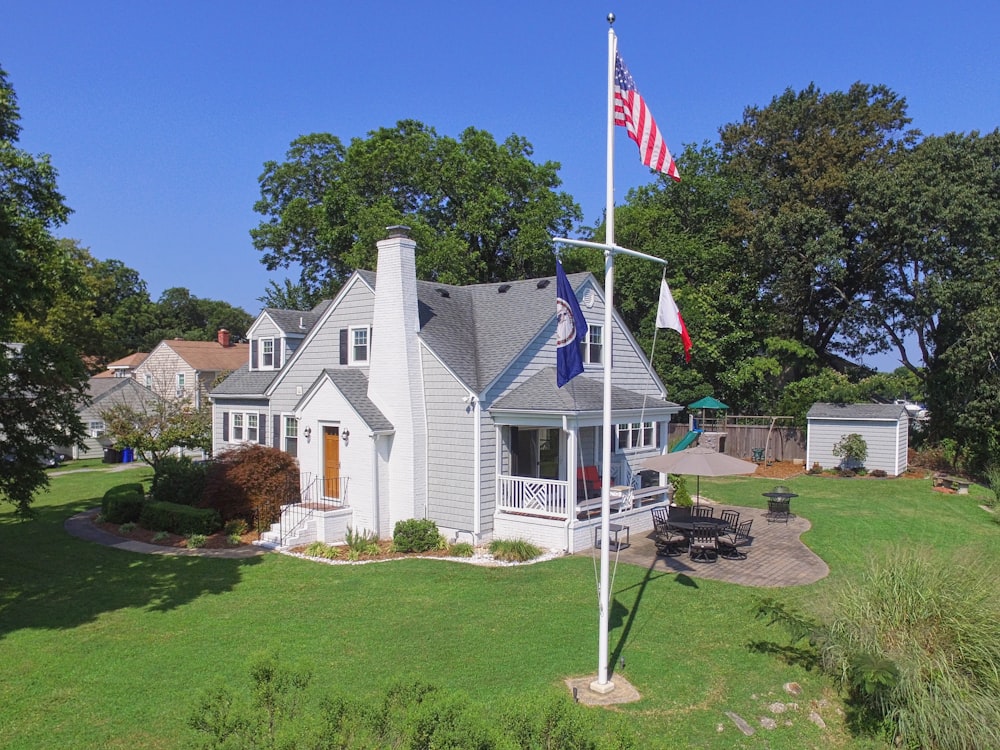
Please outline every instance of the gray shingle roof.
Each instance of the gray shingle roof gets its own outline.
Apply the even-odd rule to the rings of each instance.
[[[490,411],[534,411],[553,413],[599,412],[603,410],[603,382],[582,375],[574,378],[561,389],[556,385],[556,367],[545,367],[490,406]],[[613,385],[611,391],[611,406],[614,411],[643,410],[651,413],[663,409],[678,410],[678,405],[653,396],[645,396]]]
[[[249,371],[249,364],[243,364],[240,368],[234,371],[210,392],[210,396],[259,396],[264,394],[267,388],[280,371]]]
[[[395,429],[392,424],[368,397],[368,379],[362,370],[345,367],[343,368],[328,368],[324,372],[344,396],[347,401],[351,403],[360,416],[374,432],[386,432]]]
[[[284,333],[306,334],[322,315],[332,302],[332,300],[323,300],[310,311],[303,311],[272,308],[265,308],[264,311]]]
[[[866,403],[846,404],[824,403],[815,403],[808,411],[807,418],[850,419],[887,420],[895,421],[906,414],[905,408],[898,404],[882,404]]]
[[[480,392],[499,375],[555,317],[555,276],[539,279],[475,285],[462,287],[417,281],[421,337],[472,390]],[[586,272],[568,275],[571,286],[577,290],[591,275]]]

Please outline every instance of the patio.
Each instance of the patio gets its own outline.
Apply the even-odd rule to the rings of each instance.
[[[790,516],[787,523],[767,523],[767,510],[712,503],[717,518],[723,510],[731,509],[739,512],[741,521],[753,519],[751,534],[753,544],[745,550],[749,556],[744,560],[729,560],[721,557],[712,563],[693,563],[686,553],[675,557],[658,556],[653,541],[653,530],[631,534],[629,546],[617,553],[619,562],[651,568],[658,571],[681,573],[693,578],[710,579],[747,586],[767,588],[803,585],[815,582],[827,576],[830,571],[826,563],[801,542],[800,536],[812,526],[808,520],[794,514]],[[596,550],[581,554],[598,554]],[[616,553],[612,549],[611,556],[613,562]]]

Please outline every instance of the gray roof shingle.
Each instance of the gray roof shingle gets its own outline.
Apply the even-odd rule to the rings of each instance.
[[[249,371],[249,364],[244,364],[233,372],[211,391],[210,396],[262,396],[268,387],[280,371]]]
[[[603,410],[603,382],[582,375],[574,378],[561,389],[556,385],[556,367],[545,367],[490,406],[490,411],[534,411],[553,413],[599,412]],[[611,386],[611,406],[614,411],[641,410],[655,412],[662,409],[677,410],[678,405],[653,396],[647,396],[625,389]]]
[[[368,380],[363,371],[353,368],[327,368],[324,373],[335,385],[349,403],[351,403],[359,415],[374,432],[388,432],[394,429],[392,424],[368,397]]]
[[[901,415],[906,416],[906,409],[900,404],[885,404],[863,403],[847,404],[825,403],[814,403],[807,413],[807,418],[849,419],[889,420],[894,421],[899,419]]]

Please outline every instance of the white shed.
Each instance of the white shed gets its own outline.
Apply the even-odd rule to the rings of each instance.
[[[839,467],[841,460],[833,454],[833,448],[844,436],[854,433],[861,435],[867,444],[867,458],[864,463],[866,470],[882,469],[890,476],[898,476],[907,470],[909,418],[903,404],[872,404],[868,403],[850,404],[814,403],[807,415],[807,433],[806,466],[810,467],[818,463],[824,470]]]

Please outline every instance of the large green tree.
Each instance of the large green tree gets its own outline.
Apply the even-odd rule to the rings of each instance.
[[[4,70],[0,68],[0,269],[0,342],[11,342],[18,320],[44,320],[46,309],[64,293],[82,292],[84,287],[78,266],[51,234],[53,229],[66,221],[70,212],[56,186],[56,171],[46,156],[32,156],[17,146],[20,133],[20,117],[15,94]],[[39,460],[50,446],[80,441],[85,434],[75,409],[83,401],[86,376],[80,351],[67,339],[50,336],[40,327],[23,329],[17,346],[7,343],[0,344],[0,498],[14,503],[20,515],[29,515],[33,495],[48,482]]]
[[[739,188],[730,206],[729,240],[744,250],[743,267],[759,282],[760,304],[773,312],[774,334],[798,342],[815,354],[816,365],[830,364],[840,352],[855,357],[870,348],[871,339],[865,336],[864,324],[873,289],[882,284],[890,250],[877,240],[878,215],[873,206],[875,186],[888,181],[920,134],[907,128],[906,102],[885,86],[856,83],[846,92],[822,93],[814,84],[799,92],[787,90],[765,107],[747,107],[742,122],[725,125],[720,131],[724,169]]]
[[[558,164],[532,162],[532,146],[523,138],[513,135],[498,144],[488,132],[468,127],[458,139],[438,135],[433,129],[411,119],[352,140],[348,147],[331,134],[313,134],[293,140],[284,162],[268,161],[260,178],[261,197],[254,209],[265,218],[250,234],[268,270],[297,266],[301,271],[300,281],[309,294],[332,294],[355,268],[375,268],[375,245],[390,224],[407,224],[418,244],[417,269],[422,278],[457,284],[525,278],[552,273],[551,235],[569,233],[581,216],[579,208],[559,187]]]
[[[202,298],[192,295],[187,288],[175,287],[164,291],[151,308],[156,325],[144,333],[143,344],[147,352],[163,339],[181,338],[198,341],[215,340],[220,329],[228,329],[234,341],[244,338],[253,322],[253,317],[241,308],[222,301]]]

